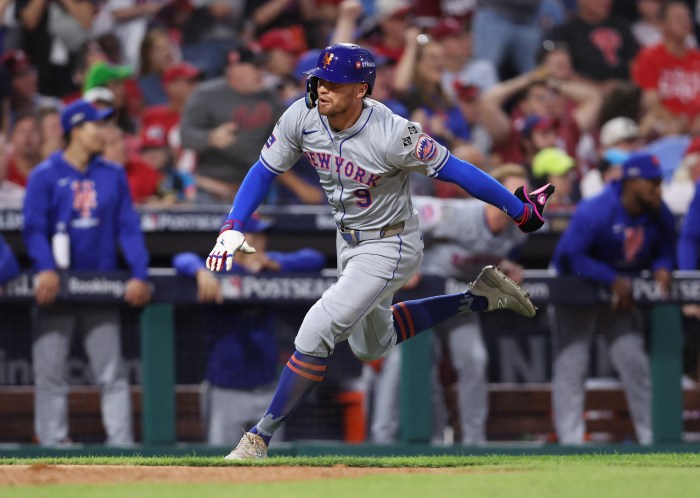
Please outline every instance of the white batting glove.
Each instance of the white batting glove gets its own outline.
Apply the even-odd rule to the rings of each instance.
[[[257,251],[247,243],[242,233],[234,230],[226,230],[220,234],[213,249],[208,256],[206,264],[207,269],[214,271],[221,271],[225,268],[228,272],[232,268],[233,258],[234,254],[239,250],[244,253],[249,254],[255,253]]]

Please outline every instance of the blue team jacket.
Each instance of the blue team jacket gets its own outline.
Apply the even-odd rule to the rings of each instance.
[[[121,246],[122,252],[135,278],[146,279],[149,259],[140,225],[140,219],[133,207],[125,173],[122,167],[97,156],[92,159],[84,173],[78,171],[63,159],[63,152],[59,151],[53,154],[33,170],[28,179],[24,207],[24,241],[36,271],[56,269],[50,241],[60,225],[64,225],[70,238],[70,258],[72,270],[92,270],[107,271],[118,269],[118,258],[117,243]]]
[[[279,353],[276,334],[277,316],[275,306],[262,306],[236,307],[222,306],[212,310],[204,315],[204,321],[207,356],[206,378],[212,385],[225,388],[248,389],[266,385],[275,381],[278,375]],[[267,256],[281,265],[280,273],[320,270],[325,266],[325,258],[322,253],[311,249],[304,249],[291,253],[267,252]],[[180,253],[173,258],[173,265],[179,274],[194,276],[199,269],[204,267],[204,261],[198,255],[191,253]],[[235,274],[245,274],[246,270],[235,262],[230,273]]]
[[[657,216],[643,215],[632,218],[625,211],[620,201],[621,182],[614,182],[599,195],[581,202],[573,215],[567,228],[560,238],[554,253],[553,263],[560,274],[571,274],[610,285],[619,274],[634,275],[645,269],[654,271],[661,268],[672,270],[674,265],[675,237],[674,217],[664,203]]]
[[[698,269],[698,248],[700,248],[700,181],[696,183],[695,194],[686,215],[679,239],[678,250],[678,268],[684,270],[693,270]]]

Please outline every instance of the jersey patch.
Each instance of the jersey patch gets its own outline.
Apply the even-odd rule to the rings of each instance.
[[[418,139],[415,146],[414,151],[414,157],[418,160],[422,162],[428,162],[433,159],[434,159],[437,153],[438,149],[437,145],[433,139],[429,135],[425,134],[421,134]]]
[[[418,132],[417,128],[416,127],[411,125],[412,126],[408,126],[408,130],[410,134],[417,134]]]
[[[265,146],[269,149],[274,143],[277,140],[273,133],[271,133],[271,134],[267,141],[266,142]]]
[[[406,137],[403,137],[402,139],[402,143],[404,147],[408,147],[408,146],[412,145],[412,140],[410,136]]]
[[[73,196],[73,209],[80,213],[80,218],[84,219],[88,219],[92,217],[92,211],[98,207],[98,202],[97,193],[93,180],[73,180],[72,184],[71,184],[74,195]]]

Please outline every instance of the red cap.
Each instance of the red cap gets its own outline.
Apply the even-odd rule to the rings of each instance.
[[[28,57],[24,51],[17,49],[9,51],[2,55],[1,59],[0,59],[12,76],[14,76],[23,73],[32,67]]]
[[[300,53],[304,48],[298,39],[293,33],[285,29],[272,29],[262,34],[258,41],[258,44],[262,50],[267,51],[274,49],[278,49],[292,53]]]
[[[461,100],[465,100],[469,101],[473,100],[478,96],[480,92],[480,88],[476,85],[469,83],[456,79],[453,83],[453,87],[455,91],[456,96]]]
[[[156,148],[167,147],[168,145],[165,129],[161,125],[153,124],[154,125],[147,126],[142,129],[140,140],[140,149],[149,148]]]
[[[700,153],[700,136],[692,139],[685,153],[685,157],[686,156],[693,153]]]
[[[178,79],[182,79],[193,80],[199,78],[201,71],[196,67],[191,64],[184,62],[172,66],[165,71],[162,78],[163,84],[166,85]]]
[[[431,29],[431,35],[436,41],[440,41],[448,37],[455,37],[466,32],[463,24],[453,18],[446,18],[440,21]]]

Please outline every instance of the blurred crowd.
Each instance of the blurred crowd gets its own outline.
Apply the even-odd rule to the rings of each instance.
[[[239,0],[0,0],[1,63],[0,68],[0,201],[3,206],[20,206],[29,171],[64,144],[59,116],[63,106],[81,97],[99,106],[117,109],[105,137],[104,157],[125,166],[134,203],[164,206],[229,202],[285,107],[304,94],[305,71],[314,66],[321,48],[333,42],[354,42],[372,49],[379,66],[373,95],[396,113],[416,121],[458,156],[488,171],[507,162],[526,166],[533,186],[551,182],[558,188],[551,208],[570,210],[582,199],[598,194],[605,184],[620,177],[622,164],[633,150],[647,149],[659,159],[663,173],[664,198],[675,213],[685,213],[700,175],[700,59],[695,32],[697,28],[695,2],[652,0],[629,2],[606,0],[270,0],[262,2]],[[312,169],[303,157],[293,171],[281,176],[265,202],[276,204],[325,202]],[[414,193],[439,197],[465,195],[448,184],[415,178]]]

